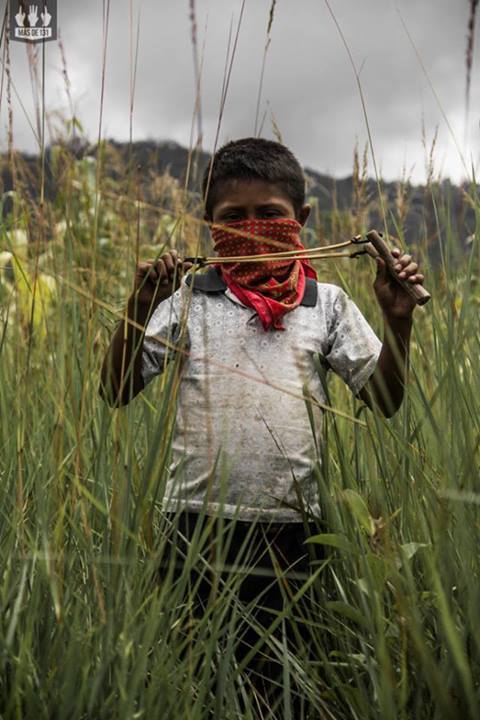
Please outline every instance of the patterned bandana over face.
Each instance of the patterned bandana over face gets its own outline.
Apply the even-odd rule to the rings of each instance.
[[[317,279],[317,274],[307,259],[296,260],[284,259],[243,263],[235,262],[217,265],[228,287],[243,304],[256,310],[266,332],[270,329],[283,330],[282,317],[299,306],[303,298],[307,277]],[[299,250],[305,249],[300,240],[301,224],[292,219],[277,218],[273,219],[243,220],[212,226],[212,236],[215,250],[220,257],[243,256]]]

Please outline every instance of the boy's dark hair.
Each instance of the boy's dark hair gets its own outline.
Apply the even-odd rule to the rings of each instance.
[[[250,180],[259,179],[279,186],[292,203],[297,215],[305,202],[305,178],[299,162],[288,148],[280,143],[262,138],[248,137],[227,143],[216,152],[206,167],[203,178],[202,186],[206,218],[211,219],[213,206],[220,186],[223,182],[234,179],[243,180]]]

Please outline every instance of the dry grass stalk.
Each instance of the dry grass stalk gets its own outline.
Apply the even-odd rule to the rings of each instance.
[[[469,16],[467,34],[466,63],[466,95],[465,99],[466,105],[466,115],[468,119],[468,116],[470,95],[471,77],[473,62],[473,54],[475,31],[475,25],[476,13],[479,0],[470,0],[469,4],[470,8],[470,12]]]

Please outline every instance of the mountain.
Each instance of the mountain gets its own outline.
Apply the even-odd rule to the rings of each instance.
[[[458,235],[463,245],[475,230],[475,213],[468,196],[469,186],[457,186],[446,180],[440,183],[432,183],[429,187],[391,182],[381,182],[383,205],[388,215],[390,232],[397,235],[394,219],[401,217],[406,242],[414,246],[426,241],[433,256],[438,255],[447,217],[453,232]],[[352,176],[338,179],[307,168],[307,194],[318,210],[318,217],[324,237],[336,236],[340,216],[353,215],[352,230],[358,232],[363,225],[383,229],[383,213],[376,181],[370,178],[360,181]],[[137,141],[131,144],[109,140],[106,145],[104,173],[115,180],[125,181],[130,167],[139,180],[143,197],[148,200],[150,183],[153,176],[167,172],[184,183],[189,156],[188,150],[174,142]],[[22,174],[22,185],[33,198],[38,196],[40,165],[38,156],[18,154],[26,170]],[[196,151],[191,157],[189,189],[199,194],[202,174],[210,157],[209,153]],[[45,195],[52,200],[58,190],[57,182],[52,171],[54,149],[47,147],[45,166]],[[1,167],[1,177],[4,193],[14,188],[7,158],[3,156]],[[95,155],[96,147],[78,144],[69,146],[69,151],[77,157]],[[3,207],[3,212],[9,212],[8,198]]]

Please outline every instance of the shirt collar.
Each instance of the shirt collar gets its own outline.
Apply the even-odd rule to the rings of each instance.
[[[206,272],[196,273],[187,273],[185,280],[186,284],[194,290],[209,293],[223,293],[231,300],[236,303],[246,307],[229,289],[222,277],[215,267],[209,267]],[[300,305],[311,307],[315,307],[317,302],[318,288],[316,281],[307,277],[304,295]]]

